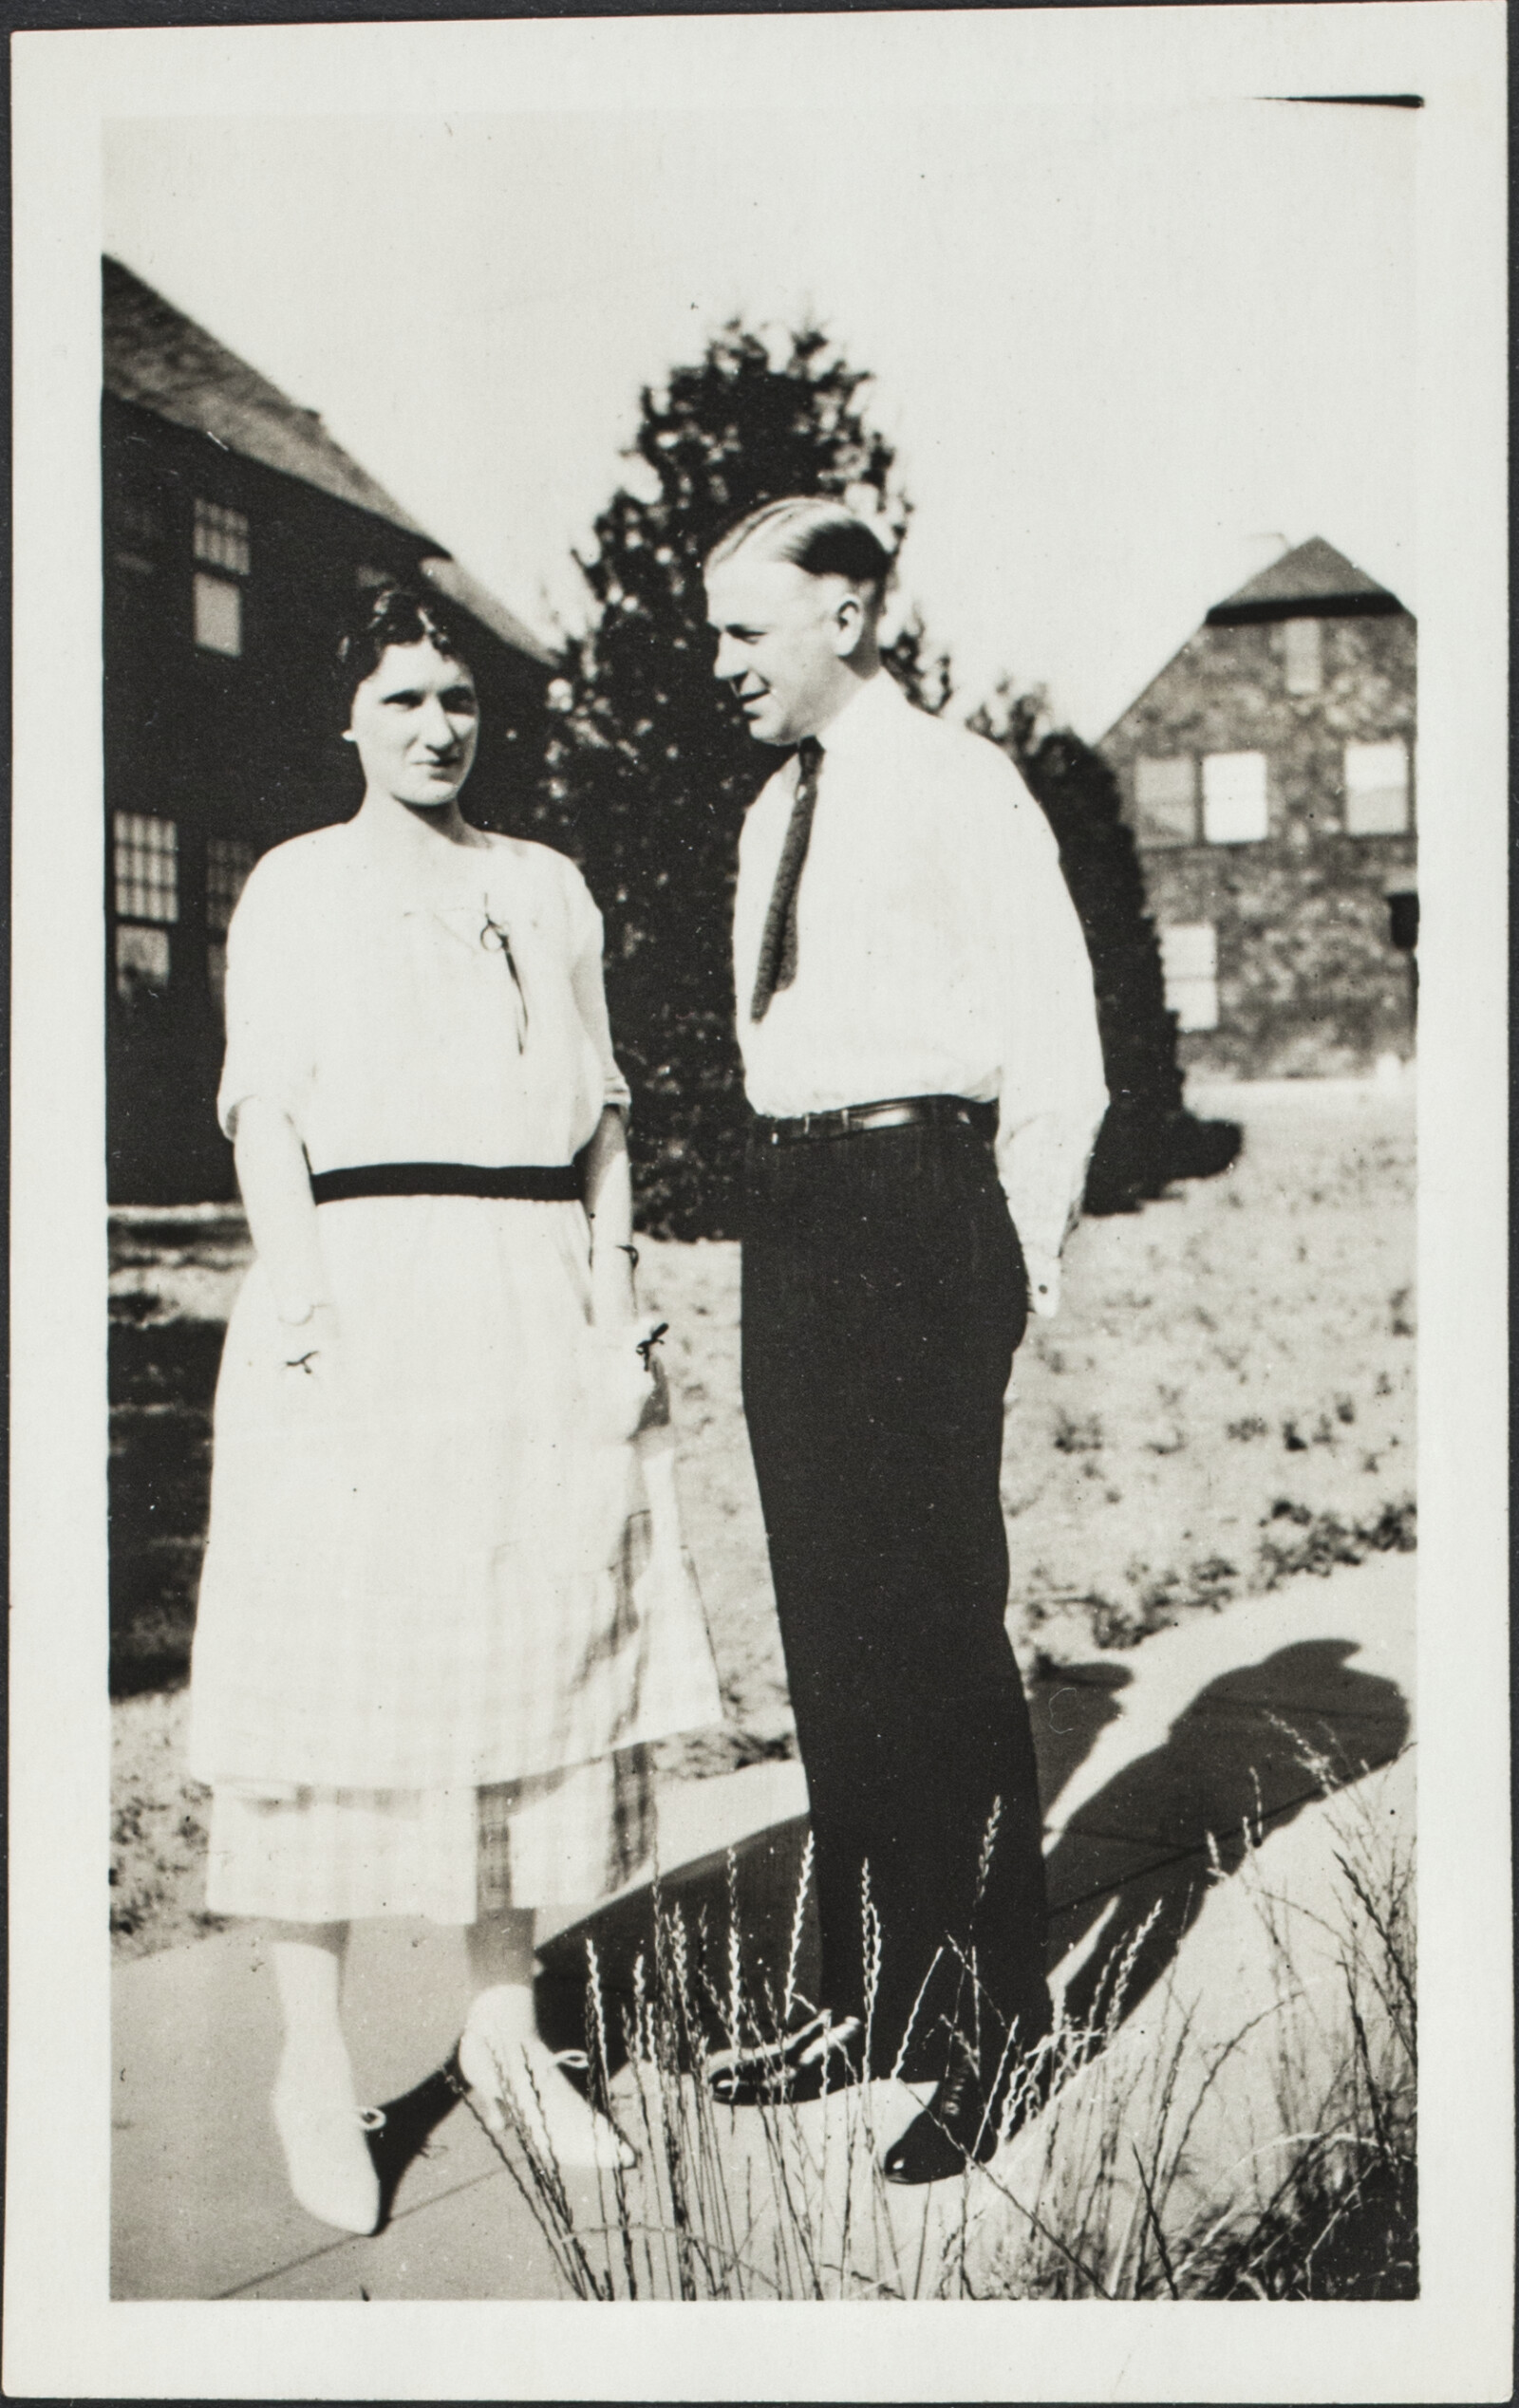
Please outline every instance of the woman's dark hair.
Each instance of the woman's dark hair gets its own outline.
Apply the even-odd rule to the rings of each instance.
[[[444,607],[398,584],[384,584],[370,594],[338,642],[333,663],[334,681],[343,713],[347,719],[356,690],[378,668],[387,648],[427,642],[447,658],[466,667],[469,661],[455,620]]]

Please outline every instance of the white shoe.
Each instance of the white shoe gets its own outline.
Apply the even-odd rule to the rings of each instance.
[[[637,2153],[566,2078],[565,2067],[585,2068],[590,2062],[583,2051],[552,2052],[538,2037],[505,2039],[491,2033],[490,2018],[472,2009],[458,2047],[458,2068],[490,2134],[501,2137],[513,2123],[538,2155],[562,2170],[625,2171],[637,2163]]]
[[[299,2204],[317,2219],[344,2231],[368,2236],[377,2229],[381,2212],[381,2188],[367,2136],[384,2124],[380,2109],[360,2110],[350,2102],[291,2081],[282,2075],[272,2097],[272,2117],[284,2153],[291,2190]]]

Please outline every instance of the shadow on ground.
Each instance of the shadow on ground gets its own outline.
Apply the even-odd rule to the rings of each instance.
[[[1225,1876],[1236,1871],[1250,1841],[1288,1823],[1307,1804],[1397,1755],[1409,1734],[1408,1706],[1395,1682],[1353,1668],[1354,1642],[1324,1638],[1289,1646],[1209,1682],[1175,1719],[1163,1744],[1127,1763],[1074,1812],[1046,1858],[1052,1912],[1050,1965],[1095,1940],[1067,1981],[1066,2013],[1079,2023],[1101,2014],[1113,1965],[1133,1948],[1122,2008],[1129,2015],[1166,1970],[1201,1909],[1215,1865]],[[684,1925],[694,1993],[713,2043],[722,2044],[732,1929],[741,1933],[743,1985],[750,1999],[779,1998],[792,1948],[807,1837],[806,1817],[796,1817],[682,1868],[661,1885],[666,1914]],[[588,2046],[588,1949],[595,1949],[609,2071],[625,2064],[640,1957],[650,1988],[655,1944],[655,1893],[642,1886],[557,1935],[540,1950],[537,2012],[542,2037],[556,2050]],[[1123,1713],[1122,1693],[1134,1678],[1125,1667],[1103,1662],[1070,1667],[1031,1685],[1030,1701],[1046,1815],[1052,1811],[1104,1730]],[[387,2202],[458,2096],[443,2070],[386,2104],[386,2128],[374,2143]],[[815,1994],[819,1958],[816,1914],[807,1897],[797,1940],[794,1980],[802,1996]]]
[[[1410,1734],[1407,1704],[1394,1681],[1352,1668],[1353,1641],[1323,1639],[1300,1643],[1210,1681],[1173,1722],[1164,1744],[1126,1764],[1074,1813],[1047,1859],[1054,1955],[1064,1956],[1102,1923],[1101,1938],[1067,1983],[1066,2014],[1079,2024],[1101,2014],[1112,1967],[1132,1949],[1123,2010],[1130,2014],[1167,1968],[1199,1913],[1216,1864],[1226,1876],[1237,1870],[1250,1843],[1291,1821],[1303,1807],[1397,1756]]]

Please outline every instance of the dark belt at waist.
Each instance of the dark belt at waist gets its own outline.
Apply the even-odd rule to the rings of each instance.
[[[360,1198],[428,1195],[448,1195],[516,1201],[581,1201],[583,1189],[580,1165],[495,1167],[443,1163],[393,1163],[347,1167],[310,1174],[311,1192],[317,1204]]]
[[[884,1100],[785,1118],[755,1117],[750,1134],[761,1145],[783,1145],[809,1139],[834,1138],[917,1125],[963,1125],[991,1142],[998,1131],[998,1106],[953,1095],[933,1095]]]

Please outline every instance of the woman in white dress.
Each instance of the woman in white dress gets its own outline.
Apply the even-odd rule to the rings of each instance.
[[[563,2164],[608,2164],[628,2151],[536,2037],[533,2008],[534,1908],[586,1909],[637,1869],[648,1840],[644,1744],[721,1716],[701,1615],[650,1566],[633,1430],[650,1418],[649,1356],[635,1309],[624,1083],[611,1052],[602,986],[600,917],[574,866],[550,849],[470,828],[458,802],[477,748],[478,700],[460,640],[441,608],[392,588],[340,647],[348,727],[366,780],[357,816],[278,847],[253,868],[228,935],[226,1061],[217,1109],[234,1148],[256,1257],[230,1322],[216,1408],[213,1503],[193,1664],[191,1768],[214,1787],[208,1907],[270,1919],[286,2040],[272,2106],[296,2197],[329,2224],[367,2232],[380,2217],[380,2187],[339,2017],[348,1923],[371,1914],[419,1914],[467,1925],[475,1994],[459,2066],[496,2129],[507,2093]]]

